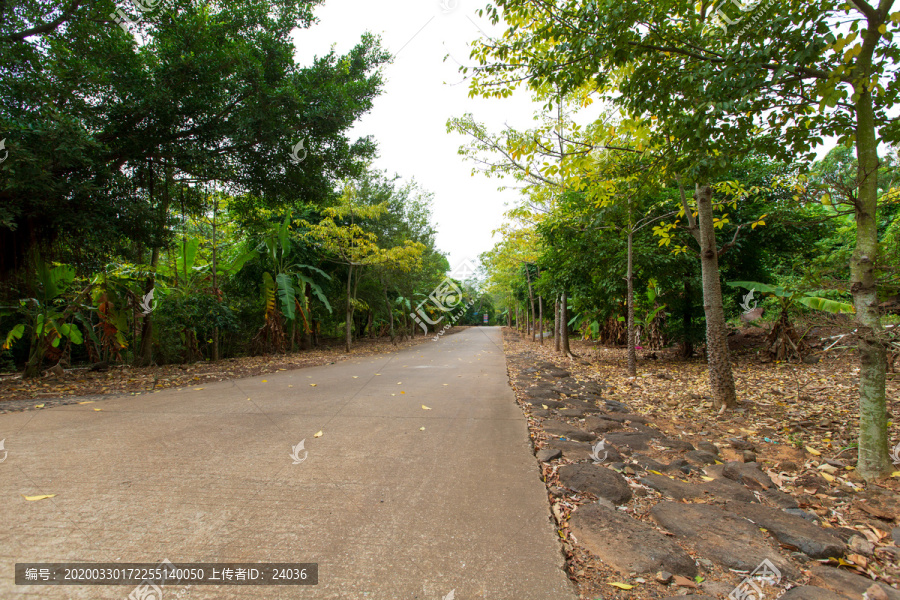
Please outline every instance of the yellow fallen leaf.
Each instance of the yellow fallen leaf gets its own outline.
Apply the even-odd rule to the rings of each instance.
[[[321,430],[314,434],[314,438],[318,438],[322,436],[323,434],[323,430],[322,432]]]
[[[35,405],[35,408],[42,408],[46,405],[42,403],[43,404],[39,404]]]
[[[194,391],[199,391],[205,389],[201,387],[198,388],[194,388]]]
[[[900,478],[900,471],[896,471],[892,473],[891,477],[894,478]]]
[[[95,402],[96,401],[83,401],[81,402],[77,403],[81,405],[88,404]]]
[[[825,472],[820,473],[820,474],[826,481],[830,482],[834,482],[836,478],[833,476]]]
[[[425,427],[424,426],[419,429],[421,431],[425,431]]]
[[[405,391],[402,391],[399,393],[404,394],[405,394]]]
[[[95,408],[92,410],[97,411],[102,411],[102,409],[100,408]]]
[[[662,475],[662,473],[658,471],[652,470],[648,470],[648,472],[658,475]]]
[[[315,387],[318,385],[314,383],[311,383],[310,385],[311,387]]]
[[[804,448],[811,454],[815,456],[820,456],[821,452],[815,449],[808,446]]]
[[[422,407],[423,410],[431,410],[431,408],[426,406],[426,405],[423,404]]]
[[[267,380],[262,380],[262,383],[267,383]]]
[[[449,384],[444,383],[443,386],[448,386]]]
[[[56,494],[45,494],[43,495],[27,496],[23,495],[24,498],[28,501],[37,501],[45,499],[54,497]]]
[[[397,384],[398,385],[399,385],[403,383],[398,381]]]
[[[374,374],[377,376],[378,376],[382,375],[379,373]]]
[[[617,582],[611,582],[607,584],[620,589],[627,590],[633,589],[635,586],[628,584],[621,583]]]
[[[392,393],[391,392],[391,396],[396,396],[396,394]]]
[[[701,476],[701,479],[708,482],[716,480],[714,478],[706,476]]]
[[[354,379],[359,377],[357,376],[352,376]]]

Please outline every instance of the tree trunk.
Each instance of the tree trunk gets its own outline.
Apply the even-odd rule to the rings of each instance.
[[[857,471],[868,481],[889,475],[892,470],[889,455],[886,402],[886,353],[883,340],[879,339],[882,329],[878,304],[875,265],[878,252],[877,213],[877,171],[879,164],[871,92],[858,92],[860,96],[856,104],[857,130],[856,138],[858,165],[858,197],[855,204],[856,220],[856,246],[850,262],[851,288],[858,326],[860,366],[859,392],[860,422]],[[871,69],[871,50],[859,58],[867,73]]]
[[[698,224],[700,240],[700,250],[707,346],[708,370],[713,402],[716,409],[736,407],[737,401],[728,348],[726,322],[724,312],[718,262],[718,253],[713,222],[712,189],[707,185],[698,185],[695,193],[698,210]]]
[[[351,282],[352,284],[353,265],[349,265],[348,272],[347,287],[346,291],[347,295],[345,327],[345,352],[350,353],[351,345],[351,331],[353,314],[352,291]]]
[[[633,229],[628,230],[627,245],[627,272],[626,276],[627,284],[627,329],[626,342],[628,350],[627,353],[627,372],[630,377],[636,377],[636,347],[634,317],[633,263]]]
[[[554,303],[554,340],[555,350],[558,354],[560,351],[560,306],[559,297],[557,296]]]
[[[540,345],[543,345],[543,333],[544,329],[543,314],[543,309],[542,296],[538,296],[539,312],[539,317],[538,321],[539,325],[539,333],[538,331]]]
[[[568,330],[568,321],[567,296],[564,291],[561,296],[561,312],[560,316],[561,340],[561,350],[564,355],[573,358],[575,357],[570,348]]]
[[[535,322],[534,324],[535,314],[535,304],[530,275],[530,271],[526,264],[526,278],[527,278],[530,306],[529,333],[531,342],[534,342]]]

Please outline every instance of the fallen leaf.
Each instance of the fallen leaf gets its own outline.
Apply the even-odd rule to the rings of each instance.
[[[820,456],[821,452],[815,449],[808,446],[804,448],[811,454],[815,456]]]
[[[431,408],[426,406],[426,405],[423,404],[422,407],[423,410],[432,410]]]
[[[402,391],[399,393],[404,394],[405,394],[405,391]]]
[[[674,575],[673,581],[677,586],[693,588],[698,590],[699,586],[695,582],[683,576],[678,575]]]
[[[267,383],[269,381],[265,380],[260,381],[263,383]]]
[[[352,376],[353,379],[354,377],[354,379],[359,377],[357,376]]]
[[[323,431],[319,430],[315,435],[314,433],[314,438],[318,438],[322,436],[323,435]]]
[[[102,411],[102,409],[100,408],[95,408],[92,410],[97,411]]]
[[[42,403],[43,404],[39,404],[35,405],[35,408],[42,408],[46,405]]]
[[[199,391],[205,389],[201,387],[198,388],[194,388],[194,391]]]
[[[81,405],[93,403],[96,401],[81,401],[83,402],[79,402],[77,403]]]
[[[708,482],[714,481],[715,479],[711,477],[705,476],[701,476],[701,479]]]
[[[312,384],[308,384],[312,387],[316,387],[318,385],[314,383],[310,383]]]
[[[611,582],[607,584],[609,585],[621,589],[626,590],[630,590],[634,588],[635,586],[628,584],[621,583],[617,582]]]
[[[37,501],[45,499],[54,497],[56,494],[45,494],[43,495],[27,496],[23,495],[24,499],[28,501]]]
[[[835,477],[831,475],[826,472],[819,473],[826,481],[830,482],[834,482],[836,479]]]
[[[419,429],[421,431],[425,431],[425,427],[424,426]]]

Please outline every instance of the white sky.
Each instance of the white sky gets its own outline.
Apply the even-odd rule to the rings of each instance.
[[[466,258],[477,259],[477,255],[491,248],[498,239],[491,232],[501,226],[505,203],[514,203],[519,195],[515,190],[497,191],[502,181],[478,174],[471,176],[472,165],[457,153],[459,146],[467,142],[466,137],[446,132],[446,120],[470,112],[493,131],[499,131],[505,122],[517,128],[531,128],[533,112],[540,106],[531,103],[526,92],[518,98],[484,100],[468,98],[468,84],[457,71],[459,62],[469,64],[468,43],[482,35],[475,23],[490,34],[497,35],[502,28],[492,30],[486,19],[479,19],[475,11],[485,5],[484,0],[444,0],[444,11],[440,0],[391,0],[390,4],[355,0],[327,0],[315,11],[320,22],[309,29],[296,32],[297,61],[307,65],[314,55],[325,55],[333,43],[338,54],[344,54],[359,42],[361,34],[367,31],[381,36],[385,49],[395,55],[394,62],[384,68],[385,84],[383,94],[375,99],[372,111],[363,117],[351,134],[352,139],[371,134],[379,146],[379,156],[374,166],[391,174],[398,173],[405,180],[416,179],[420,186],[434,193],[433,212],[438,231],[437,247],[448,254],[451,268]],[[453,57],[443,61],[448,52]]]

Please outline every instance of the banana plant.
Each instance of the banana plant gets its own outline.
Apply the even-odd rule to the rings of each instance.
[[[789,316],[790,312],[800,305],[817,310],[834,314],[853,313],[855,309],[852,304],[832,300],[795,291],[788,291],[781,287],[757,282],[740,282],[727,282],[730,287],[747,289],[751,292],[744,297],[742,308],[749,314],[757,309],[757,304],[753,299],[755,293],[759,292],[764,296],[776,298],[780,309],[780,314],[773,326],[766,340],[766,351],[773,360],[789,360],[793,358],[801,360],[808,347],[804,340],[805,334],[801,335],[795,330]]]
[[[34,296],[20,300],[17,313],[25,319],[25,323],[19,323],[6,335],[2,350],[9,349],[16,341],[25,337],[26,332],[30,331],[30,351],[23,378],[34,378],[40,375],[42,363],[49,349],[58,347],[63,340],[80,345],[83,341],[81,332],[75,324],[68,321],[73,317],[78,300],[89,292],[90,285],[78,295],[74,303],[63,302],[63,297],[75,279],[75,269],[68,265],[61,265],[51,269],[40,257],[35,257],[36,273],[34,284]]]
[[[264,330],[268,330],[265,334],[266,338],[275,342],[275,347],[279,350],[284,333],[281,319],[282,315],[291,325],[291,346],[293,350],[298,315],[302,320],[306,333],[311,333],[312,316],[308,300],[308,291],[315,295],[330,313],[332,308],[322,288],[310,275],[317,274],[326,280],[332,279],[328,274],[314,266],[303,264],[291,264],[290,256],[293,245],[290,233],[291,220],[289,214],[278,227],[272,229],[259,247],[264,250],[275,275],[267,271],[263,275],[263,291],[266,307]]]

